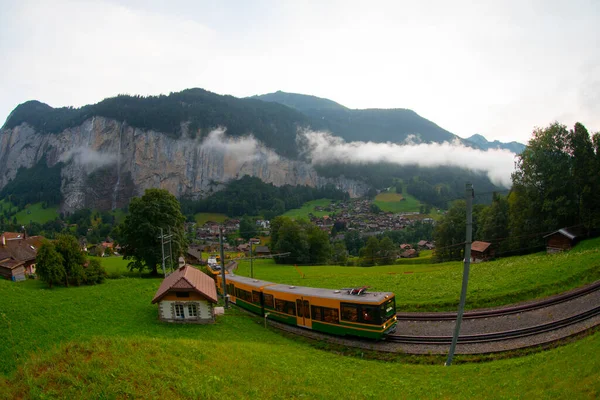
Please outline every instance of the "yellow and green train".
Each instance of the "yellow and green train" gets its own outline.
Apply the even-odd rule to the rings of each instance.
[[[239,306],[269,319],[296,326],[335,335],[363,337],[373,339],[382,339],[396,328],[396,318],[395,295],[390,292],[367,292],[365,288],[334,290],[285,285],[229,274],[226,277],[227,292],[232,302]],[[216,278],[218,291],[222,294],[222,278],[219,274]]]

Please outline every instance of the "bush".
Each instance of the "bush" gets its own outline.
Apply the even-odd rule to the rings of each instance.
[[[84,269],[84,282],[89,285],[99,284],[104,282],[105,278],[107,277],[107,273],[98,260],[93,259],[89,261],[89,263],[86,269]]]

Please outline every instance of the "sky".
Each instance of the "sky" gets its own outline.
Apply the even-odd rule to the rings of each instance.
[[[26,100],[37,99],[54,107],[86,105],[119,94],[155,95],[195,87],[239,97],[282,91],[309,94],[334,100],[350,108],[408,108],[463,138],[478,133],[491,140],[528,142],[533,129],[558,121],[570,127],[579,120],[592,132],[600,131],[600,0],[544,1],[325,1],[229,1],[79,0],[0,0],[0,123],[4,122],[13,108]]]

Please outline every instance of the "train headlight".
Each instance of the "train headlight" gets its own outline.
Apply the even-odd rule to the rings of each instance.
[[[394,316],[394,320],[396,321],[397,320],[397,316]]]

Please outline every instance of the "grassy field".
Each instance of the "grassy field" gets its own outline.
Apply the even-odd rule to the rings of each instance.
[[[259,279],[292,285],[318,287],[336,289],[348,287],[370,286],[374,290],[395,292],[398,310],[407,311],[449,311],[457,308],[462,279],[463,263],[453,262],[434,264],[405,264],[371,267],[314,266],[302,266],[298,268],[304,273],[305,278],[292,266],[277,265],[271,260],[256,260],[254,264],[254,276]],[[505,258],[500,260],[472,265],[471,269],[466,307],[469,309],[502,305],[554,294],[600,279],[600,238],[581,242],[576,248],[569,252],[551,255],[540,253],[526,256]],[[249,276],[249,261],[239,262],[238,274]]]
[[[219,223],[224,222],[228,217],[228,216],[224,214],[214,213],[198,213],[194,215],[195,220],[197,224],[202,225],[209,221],[211,221]]]
[[[288,210],[283,216],[292,218],[297,219],[309,219],[309,214],[311,213],[317,217],[321,217],[332,214],[332,212],[322,211],[315,211],[314,208],[318,206],[325,207],[329,206],[333,202],[329,199],[318,199],[320,200],[315,200],[304,203],[301,208],[297,209]]]
[[[12,204],[12,203],[5,199],[1,199],[3,200],[0,200],[0,212],[5,212],[3,211],[8,210],[9,212],[13,212],[17,211],[17,207]]]
[[[401,212],[418,212],[420,208],[421,204],[419,200],[403,191],[402,193],[396,193],[396,188],[392,188],[390,191],[381,193],[376,196],[374,203],[382,210],[388,212],[400,213]]]
[[[35,203],[37,204],[30,205],[16,214],[17,222],[20,224],[28,224],[32,221],[42,224],[55,219],[59,216],[57,206],[51,207],[45,208],[47,209],[42,208],[42,203]]]
[[[157,307],[150,302],[161,281],[157,279],[122,279],[109,281],[99,286],[46,289],[38,280],[16,283],[0,280],[0,296],[3,300],[0,321],[0,398],[72,398],[83,399],[116,398],[288,399],[292,398],[325,399],[333,398],[354,399],[398,398],[491,399],[499,398],[524,399],[591,399],[600,396],[600,357],[591,356],[600,353],[600,332],[577,342],[544,352],[517,358],[474,364],[460,363],[465,359],[458,355],[452,367],[443,367],[441,359],[431,359],[434,365],[405,363],[400,356],[395,362],[361,359],[361,354],[350,350],[331,352],[319,349],[293,337],[287,337],[263,327],[260,319],[231,309],[213,325],[177,325],[161,323],[157,320]]]

